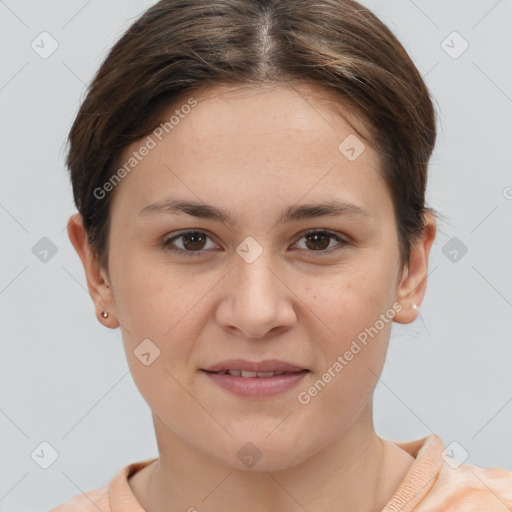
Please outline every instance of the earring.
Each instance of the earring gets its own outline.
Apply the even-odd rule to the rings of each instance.
[[[412,304],[411,308],[415,310],[418,310],[418,306],[416,304]]]
[[[103,318],[107,318],[108,316],[108,312],[104,311],[103,312],[102,314]]]

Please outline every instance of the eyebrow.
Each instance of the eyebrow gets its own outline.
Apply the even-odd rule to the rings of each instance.
[[[282,212],[280,223],[296,221],[324,216],[342,216],[355,219],[368,220],[374,219],[374,216],[365,208],[349,202],[334,199],[328,202],[317,204],[305,204],[297,206],[291,206]],[[144,216],[152,214],[166,214],[170,215],[185,214],[203,219],[208,219],[221,222],[226,224],[235,225],[234,216],[227,211],[211,205],[190,201],[183,201],[170,198],[162,201],[147,205],[139,212],[138,216]]]

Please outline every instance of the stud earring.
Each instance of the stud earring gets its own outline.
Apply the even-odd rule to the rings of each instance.
[[[416,304],[412,304],[411,308],[415,310],[418,310],[418,306]]]
[[[102,314],[103,318],[107,318],[108,316],[108,312],[104,311],[103,312]]]

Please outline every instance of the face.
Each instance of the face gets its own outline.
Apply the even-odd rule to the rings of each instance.
[[[230,466],[241,468],[240,448],[262,454],[257,469],[275,470],[296,464],[323,449],[345,433],[371,404],[372,393],[383,365],[393,320],[406,323],[416,318],[405,312],[413,302],[420,303],[423,292],[420,283],[426,271],[424,246],[412,253],[414,274],[400,271],[397,233],[392,201],[381,175],[378,153],[356,133],[351,124],[363,129],[356,116],[341,108],[324,90],[306,87],[242,88],[215,87],[185,97],[163,116],[167,120],[178,110],[176,126],[126,148],[125,162],[136,152],[142,158],[115,188],[109,244],[109,274],[102,272],[106,284],[93,287],[98,298],[121,327],[126,354],[135,383],[152,410],[159,437],[178,440]],[[284,377],[213,377],[203,370],[229,359],[252,361],[278,360],[308,371]],[[167,201],[198,203],[203,208],[172,208],[149,206]],[[329,214],[316,205],[331,206],[336,202],[350,204]],[[260,395],[254,393],[259,378],[273,380]],[[236,380],[241,387],[246,382],[246,394],[223,387]],[[193,108],[182,108],[192,96],[197,102]]]

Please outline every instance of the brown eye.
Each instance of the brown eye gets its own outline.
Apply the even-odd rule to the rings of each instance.
[[[326,250],[329,245],[331,236],[321,233],[313,233],[315,234],[310,234],[305,237],[307,247],[311,249],[318,250]]]
[[[169,251],[184,254],[188,256],[197,256],[203,253],[206,248],[208,240],[211,238],[203,232],[199,231],[189,231],[187,232],[183,232],[170,238],[163,242],[164,248]],[[176,245],[175,240],[181,240],[182,247]]]
[[[205,244],[207,237],[203,236],[203,234],[198,232],[194,232],[183,235],[182,234],[183,244],[186,250],[199,250],[203,248]]]
[[[310,230],[300,238],[305,240],[305,248],[310,252],[318,252],[322,254],[330,254],[349,244],[334,233],[323,230]],[[331,240],[336,240],[340,247],[336,248],[337,244],[331,245]],[[333,250],[332,247],[335,247]]]

